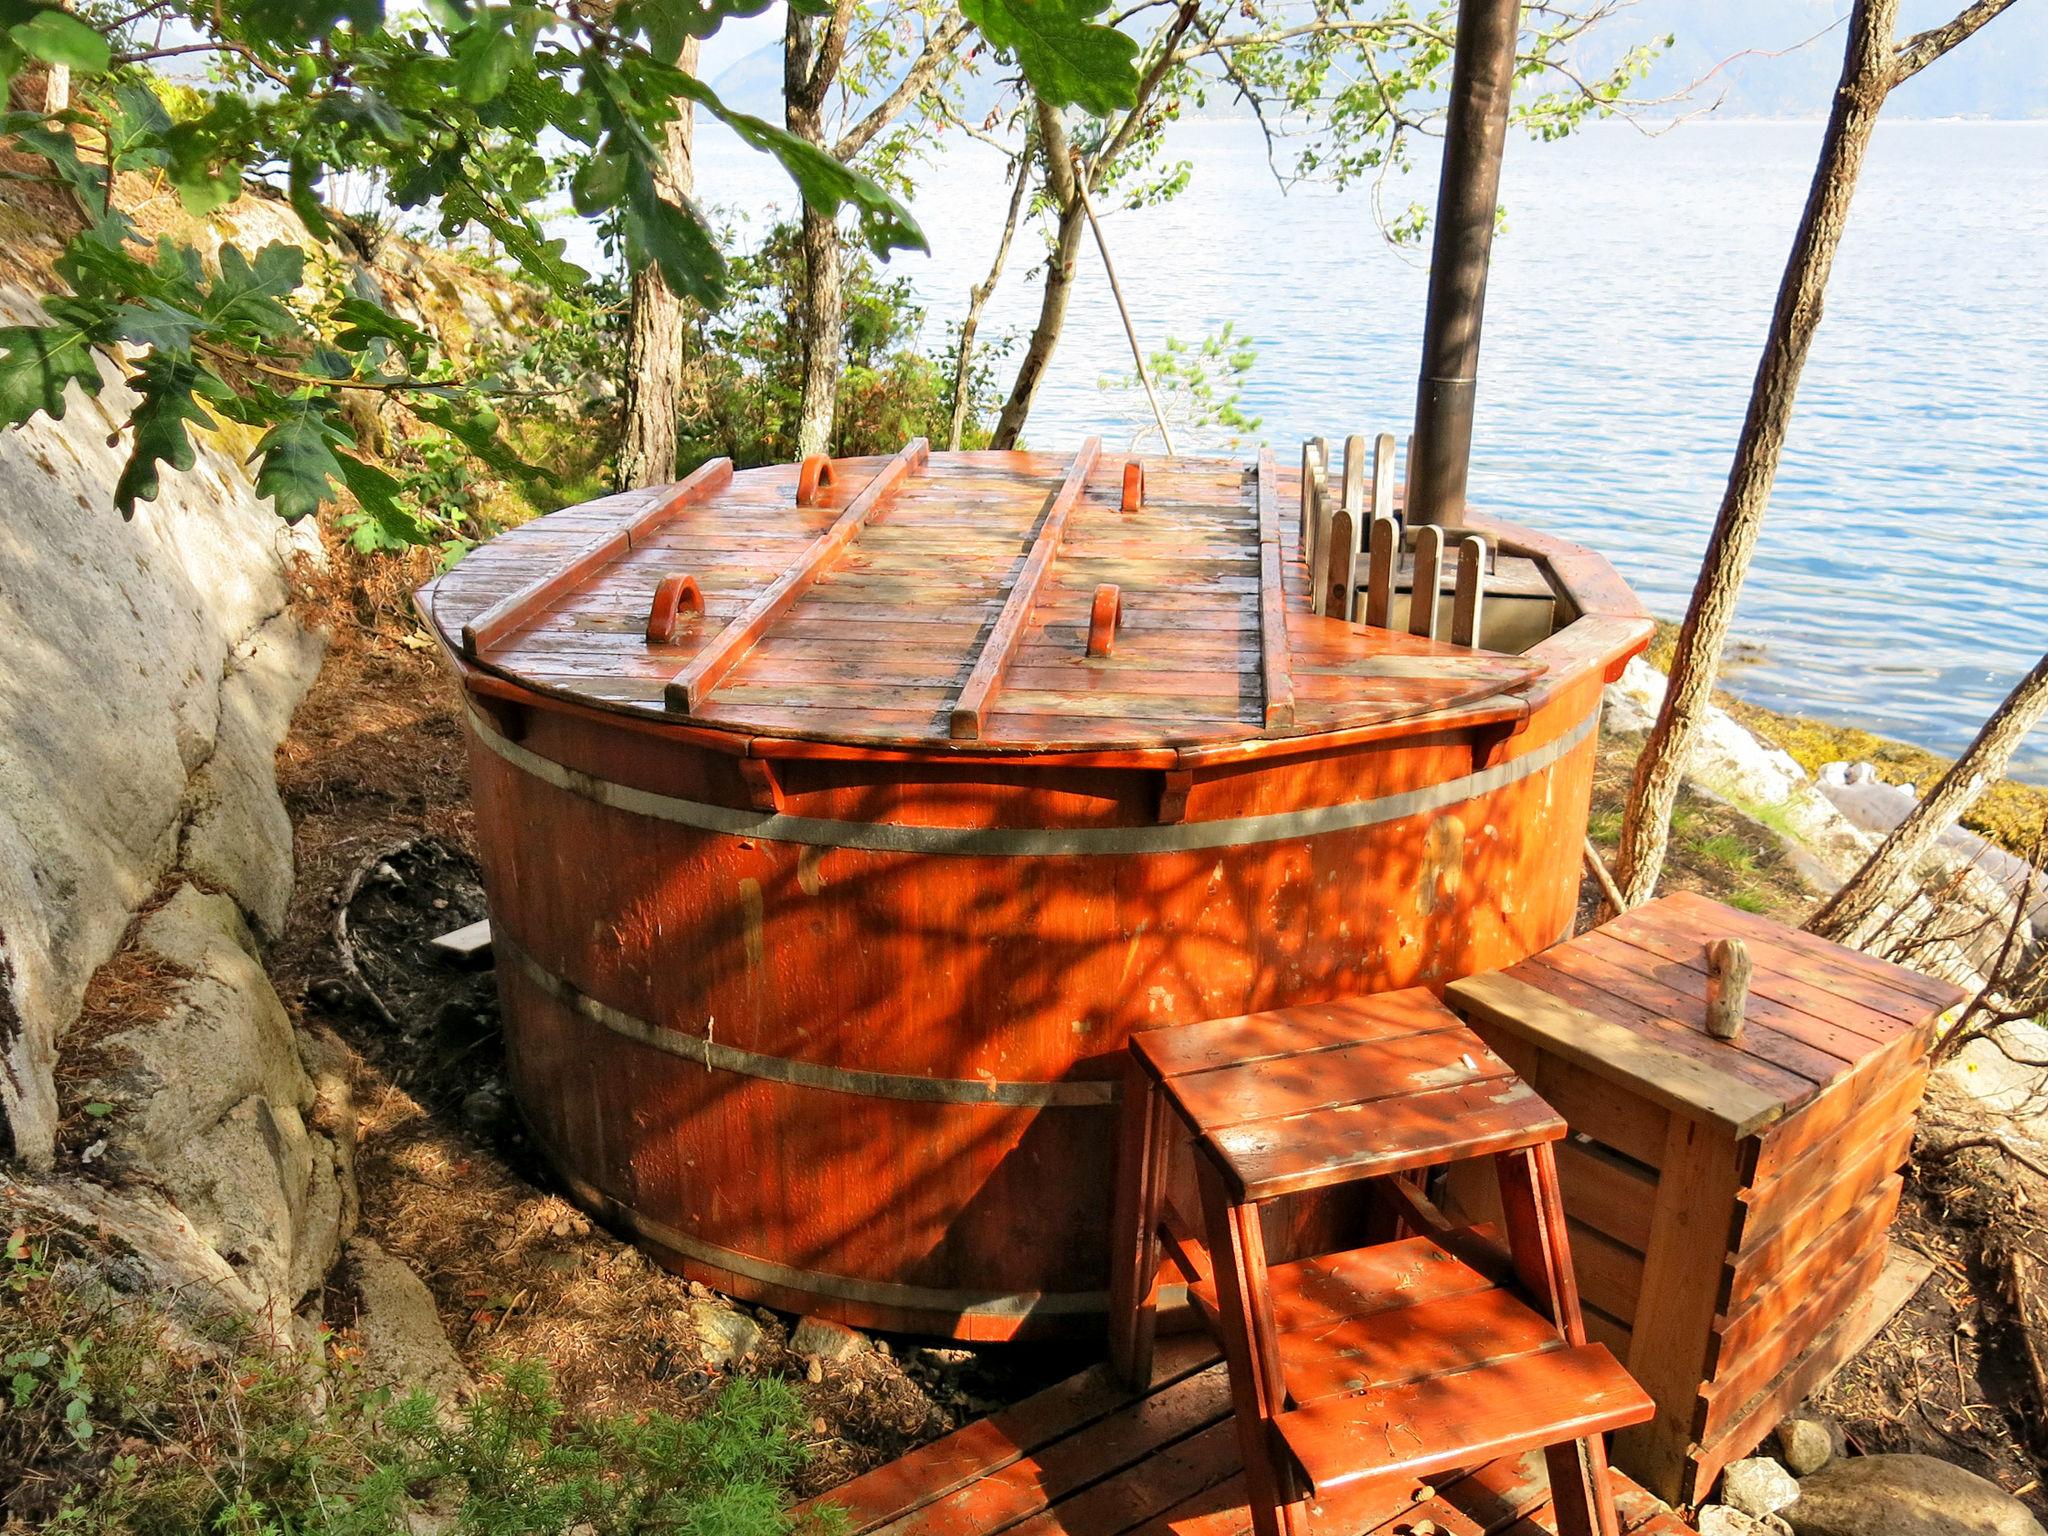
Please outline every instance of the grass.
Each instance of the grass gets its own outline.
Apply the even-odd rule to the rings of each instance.
[[[461,1410],[444,1410],[423,1393],[399,1399],[363,1385],[341,1353],[325,1367],[231,1334],[202,1338],[175,1325],[147,1299],[117,1295],[91,1279],[71,1238],[14,1232],[0,1257],[0,1532],[81,1536],[406,1536],[414,1512],[442,1515],[450,1536],[780,1536],[796,1531],[785,1488],[804,1462],[802,1405],[784,1382],[737,1378],[688,1419],[659,1413],[575,1418],[565,1412],[542,1365],[506,1363]]]

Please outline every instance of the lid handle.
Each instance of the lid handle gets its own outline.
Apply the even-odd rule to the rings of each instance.
[[[796,501],[798,506],[809,507],[819,504],[822,490],[837,482],[832,459],[827,455],[820,453],[806,456],[799,467]]]
[[[682,617],[685,612],[701,615],[706,608],[699,582],[691,574],[673,573],[664,577],[656,587],[646,627],[646,640],[651,644],[672,644],[682,626]]]
[[[1739,1041],[1742,1031],[1753,964],[1746,946],[1740,938],[1719,938],[1706,944],[1707,976],[1705,1024],[1708,1035],[1732,1044]]]
[[[1121,619],[1120,589],[1117,585],[1104,583],[1096,588],[1092,605],[1086,655],[1090,657],[1106,657],[1111,654]]]
[[[1132,459],[1125,462],[1122,484],[1121,511],[1128,514],[1143,509],[1145,498],[1145,471],[1142,461]]]

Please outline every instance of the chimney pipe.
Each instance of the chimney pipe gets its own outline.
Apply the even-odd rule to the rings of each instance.
[[[1521,10],[1519,0],[1461,0],[1447,116],[1408,488],[1407,525],[1461,525],[1465,511],[1481,328]]]

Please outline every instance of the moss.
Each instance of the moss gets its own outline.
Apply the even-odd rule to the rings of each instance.
[[[1929,786],[1953,764],[1954,759],[1854,727],[1837,726],[1807,718],[1779,714],[1739,699],[1725,698],[1721,701],[1736,720],[1772,747],[1783,749],[1812,774],[1831,761],[1871,762],[1879,778],[1887,783]],[[2007,779],[1991,784],[1962,818],[1962,824],[2017,855],[2027,856],[2048,825],[2048,789]]]
[[[1811,775],[1832,762],[1869,762],[1883,782],[1928,787],[1952,765],[1955,759],[1855,727],[1835,725],[1808,717],[1781,713],[1723,692],[1717,690],[1715,702],[1767,745],[1785,751]],[[1991,784],[1961,819],[1962,824],[2019,857],[2029,857],[2048,826],[2048,788],[2007,779]],[[1679,626],[1660,621],[1645,660],[1668,674]],[[1732,644],[1724,664],[1724,677],[1762,654],[1759,647]],[[1781,817],[1774,819],[1770,808],[1745,806],[1745,810],[1786,836],[1794,835]]]

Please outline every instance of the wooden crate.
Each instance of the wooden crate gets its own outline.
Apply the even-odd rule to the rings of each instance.
[[[1963,996],[1951,986],[1687,893],[1663,898],[1517,965],[1450,985],[1445,999],[1565,1117],[1573,1132],[1558,1154],[1575,1264],[1590,1336],[1609,1345],[1660,1405],[1654,1421],[1616,1436],[1615,1464],[1674,1504],[1699,1501],[1725,1464],[1749,1452],[1782,1416],[1870,1337],[1927,1272],[1892,1256],[1887,1235],[1899,1201],[1935,1020]],[[1755,962],[1743,1032],[1731,1043],[1705,1033],[1706,943],[1741,937]],[[1444,1198],[1465,1218],[1491,1218],[1495,1197],[1488,1170],[1476,1163],[1453,1171]]]

